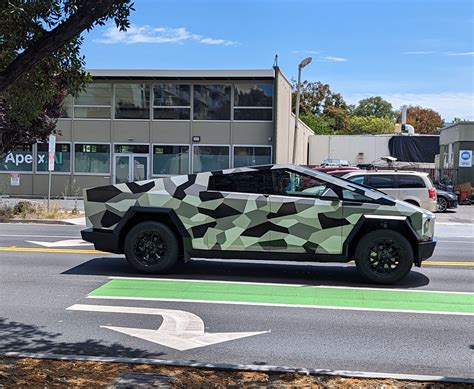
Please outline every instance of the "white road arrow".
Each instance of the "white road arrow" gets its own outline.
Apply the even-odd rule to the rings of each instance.
[[[136,307],[75,304],[66,309],[70,310],[115,313],[129,313],[134,314],[157,315],[162,316],[163,321],[160,327],[156,330],[123,327],[105,326],[101,326],[101,328],[106,328],[181,351],[202,347],[237,339],[266,333],[270,331],[250,332],[209,333],[205,333],[203,320],[198,316],[189,312],[178,310],[157,309]]]
[[[85,246],[89,246],[93,244],[79,239],[70,239],[68,240],[62,240],[53,242],[33,241],[28,241],[26,242],[50,248],[57,247],[68,247]]]

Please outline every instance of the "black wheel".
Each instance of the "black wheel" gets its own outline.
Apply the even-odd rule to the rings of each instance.
[[[399,281],[409,273],[412,267],[414,259],[413,251],[410,243],[404,236],[397,232],[392,230],[375,230],[364,235],[357,245],[355,253],[356,259],[356,267],[363,277],[369,281],[380,284],[391,284]]]
[[[146,221],[138,224],[131,229],[126,236],[124,246],[125,255],[128,261],[133,267],[141,272],[152,273],[162,273],[172,268],[177,263],[179,252],[179,246],[177,238],[173,232],[169,227],[162,223],[150,221]]]
[[[448,203],[446,199],[442,197],[438,197],[437,200],[437,211],[440,212],[444,212],[446,211],[448,207]]]

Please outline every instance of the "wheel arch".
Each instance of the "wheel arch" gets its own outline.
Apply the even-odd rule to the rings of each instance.
[[[180,256],[184,256],[185,258],[191,247],[191,239],[188,232],[174,210],[170,208],[154,207],[144,207],[134,206],[129,208],[118,225],[114,230],[117,237],[118,244],[118,248],[123,254],[125,237],[132,227],[144,221],[153,221],[160,222],[168,226],[177,236],[180,248]]]
[[[351,232],[343,243],[343,249],[349,261],[355,259],[355,252],[357,244],[361,238],[365,234],[373,230],[388,229],[396,231],[400,233],[407,238],[411,245],[413,250],[415,261],[415,265],[420,266],[421,262],[417,260],[418,256],[418,237],[416,232],[410,223],[408,217],[400,216],[392,216],[386,217],[382,216],[378,217],[370,215],[363,215],[354,226]]]

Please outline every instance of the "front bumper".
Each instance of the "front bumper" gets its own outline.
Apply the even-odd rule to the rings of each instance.
[[[123,252],[119,247],[118,240],[116,235],[113,231],[100,229],[87,228],[81,231],[81,235],[83,240],[93,243],[96,250],[115,253],[120,254]]]
[[[432,256],[436,246],[437,242],[438,241],[434,238],[431,240],[418,242],[417,253],[417,262],[421,264],[421,262],[431,257]]]

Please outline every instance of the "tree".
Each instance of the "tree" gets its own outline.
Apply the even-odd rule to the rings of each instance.
[[[359,102],[352,112],[353,116],[371,116],[381,118],[394,119],[394,114],[392,108],[392,104],[379,96],[375,96],[360,100]]]
[[[36,1],[14,0],[0,0],[0,151],[6,151],[21,143],[42,140],[51,132],[52,124],[59,114],[62,100],[66,94],[76,94],[89,79],[84,69],[84,57],[79,54],[82,42],[81,33],[113,19],[119,29],[124,30],[129,26],[128,16],[133,9],[131,0],[50,0]]]
[[[311,113],[307,113],[300,116],[301,120],[313,130],[316,135],[330,135],[334,134],[334,124],[335,124],[334,120],[327,118],[323,116],[317,116]]]
[[[347,105],[341,94],[332,92],[328,84],[323,84],[320,82],[310,82],[305,80],[301,83],[300,108],[300,114],[304,114],[311,113],[315,115],[319,115],[322,114],[326,106],[334,106],[343,108],[347,110]],[[292,105],[293,111],[295,110],[296,94],[296,84],[293,79],[293,92]]]
[[[373,116],[350,116],[350,134],[356,135],[357,134],[388,134],[394,132],[394,123],[387,118],[381,118]]]
[[[443,126],[443,121],[439,113],[431,109],[418,106],[409,106],[407,109],[407,123],[413,126],[415,130],[415,133],[426,134],[437,134],[437,130]],[[401,111],[397,111],[397,120],[401,122]]]

